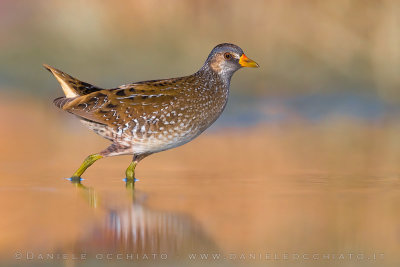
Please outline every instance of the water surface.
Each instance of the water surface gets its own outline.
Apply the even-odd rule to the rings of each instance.
[[[9,117],[3,117],[10,130],[1,132],[0,205],[0,261],[2,266],[43,266],[100,266],[112,264],[118,265],[197,266],[213,265],[280,266],[397,266],[399,262],[400,181],[399,176],[400,145],[399,130],[395,123],[373,124],[342,120],[319,124],[294,123],[240,128],[220,128],[204,135],[187,145],[146,158],[137,169],[138,182],[133,187],[123,182],[125,168],[129,165],[130,156],[98,160],[86,173],[81,184],[65,180],[89,153],[98,152],[108,143],[66,117],[61,119],[57,113],[48,115],[45,108],[34,108],[26,122],[19,124]],[[29,108],[28,104],[12,111],[17,115]],[[12,109],[4,102],[3,109]]]

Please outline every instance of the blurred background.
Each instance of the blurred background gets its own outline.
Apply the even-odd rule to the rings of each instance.
[[[190,1],[177,0],[63,1],[0,0],[0,156],[0,229],[8,229],[0,234],[0,265],[7,261],[7,266],[31,263],[25,260],[15,262],[14,253],[30,251],[37,253],[63,252],[70,253],[124,250],[145,253],[164,251],[170,255],[201,252],[205,249],[220,253],[274,252],[281,253],[327,253],[362,252],[369,256],[375,253],[385,253],[385,261],[346,261],[347,266],[398,266],[400,169],[400,2],[389,0],[374,1],[356,0],[303,1],[283,0],[270,1],[216,0]],[[214,46],[224,42],[237,44],[260,65],[260,69],[241,69],[232,78],[230,100],[224,113],[211,129],[186,146],[151,156],[142,162],[137,170],[140,181],[136,187],[136,197],[126,197],[122,178],[130,157],[110,158],[96,164],[85,173],[85,186],[70,186],[63,178],[69,176],[87,155],[102,150],[109,143],[83,127],[77,119],[53,107],[52,100],[63,95],[59,84],[41,65],[46,63],[82,80],[104,88],[110,88],[131,82],[188,75],[199,69]],[[321,261],[256,261],[249,264],[277,266],[294,263],[298,266],[321,265]],[[92,258],[92,262],[56,261],[61,266],[108,264]],[[189,265],[203,266],[205,262],[193,261]],[[238,261],[222,261],[228,265]],[[97,198],[105,200],[98,205]],[[344,262],[333,261],[336,266]]]

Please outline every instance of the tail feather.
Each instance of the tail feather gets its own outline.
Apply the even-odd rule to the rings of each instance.
[[[97,87],[85,82],[83,82],[65,73],[46,64],[43,64],[44,67],[53,74],[61,85],[63,90],[66,97],[67,98],[73,98],[79,96],[85,95],[96,91],[102,90],[102,88]],[[54,100],[55,101],[58,99]]]
[[[61,109],[65,106],[64,105],[74,100],[75,99],[77,98],[75,97],[71,98],[63,97],[59,97],[55,99],[54,98],[53,102],[55,106]]]

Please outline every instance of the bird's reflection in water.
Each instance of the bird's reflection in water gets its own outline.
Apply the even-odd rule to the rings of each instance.
[[[122,205],[118,207],[108,205],[102,202],[100,197],[94,189],[83,185],[80,180],[71,180],[71,182],[83,196],[89,205],[94,208],[103,209],[106,213],[106,219],[92,227],[88,234],[81,238],[74,247],[79,250],[109,253],[134,253],[140,255],[154,253],[158,254],[165,253],[169,255],[168,257],[185,257],[189,253],[198,253],[210,251],[218,253],[218,249],[212,240],[204,233],[199,224],[187,215],[171,212],[159,211],[146,207],[145,202],[146,195],[135,190],[133,182],[126,182],[127,198],[129,198],[129,205]]]

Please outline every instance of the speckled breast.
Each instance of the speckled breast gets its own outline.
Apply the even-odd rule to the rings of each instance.
[[[113,132],[114,140],[124,145],[130,145],[135,154],[148,153],[154,153],[176,147],[184,144],[195,138],[211,125],[221,114],[227,102],[227,90],[220,88],[220,90],[211,92],[197,90],[189,97],[184,93],[178,96],[166,106],[157,111],[150,114],[144,114],[137,118],[132,119],[129,123],[125,124],[126,128],[123,128],[116,132]]]

